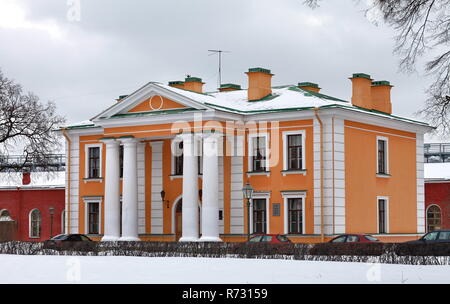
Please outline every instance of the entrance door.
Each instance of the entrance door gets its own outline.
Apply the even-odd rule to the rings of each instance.
[[[176,241],[177,241],[181,238],[182,234],[182,200],[180,200],[177,205],[175,217],[175,225]]]

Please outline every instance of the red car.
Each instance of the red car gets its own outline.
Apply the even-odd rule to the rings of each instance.
[[[255,235],[250,238],[249,242],[252,243],[264,243],[283,244],[292,243],[290,239],[283,235],[277,234],[265,234],[263,235]]]
[[[341,235],[329,241],[331,243],[376,243],[380,242],[379,240],[374,237],[370,235],[364,234],[344,234],[346,235]]]

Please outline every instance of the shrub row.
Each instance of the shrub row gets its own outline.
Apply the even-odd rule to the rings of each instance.
[[[98,242],[73,244],[67,243],[61,248],[55,248],[47,246],[42,243],[18,242],[5,242],[0,244],[0,254],[33,255],[59,255],[82,256],[125,256],[148,257],[180,257],[233,258],[266,259],[283,259],[315,261],[353,262],[421,265],[450,265],[450,244],[384,244],[380,243],[362,244],[353,244],[349,243],[337,244],[324,243],[311,245],[301,244],[214,243],[186,243],[152,242]]]

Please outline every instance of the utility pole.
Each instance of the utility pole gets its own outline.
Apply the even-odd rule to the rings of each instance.
[[[209,56],[213,55],[218,54],[219,66],[219,75],[218,86],[220,89],[220,87],[222,83],[222,53],[231,53],[230,51],[216,50],[208,50],[211,54]]]

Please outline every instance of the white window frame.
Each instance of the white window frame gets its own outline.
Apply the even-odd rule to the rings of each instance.
[[[41,238],[42,230],[42,212],[37,208],[33,208],[29,213],[29,238],[33,239],[37,239]],[[38,232],[39,230],[39,235],[37,236],[32,236],[32,219],[31,219],[33,211],[38,211],[40,215],[39,227]]]
[[[425,224],[426,232],[428,233],[430,232],[428,228],[428,221],[429,217],[428,216],[428,212],[430,208],[435,206],[438,207],[441,215],[441,226],[442,228],[443,220],[443,212],[441,206],[437,204],[432,204],[428,206],[425,211]]]
[[[288,200],[291,198],[298,198],[302,199],[302,231],[303,231],[302,235],[306,235],[306,208],[305,210],[306,204],[306,192],[293,192],[289,193],[282,193],[282,195],[284,202],[284,234],[288,235],[289,233],[289,222],[288,213],[289,207]]]
[[[103,198],[101,197],[91,197],[87,198],[83,198],[85,205],[84,211],[85,215],[85,234],[89,235],[93,235],[89,233],[89,209],[88,207],[90,203],[98,203],[99,205],[99,234],[97,235],[103,235],[103,231],[102,222],[103,216],[102,212],[103,204]]]
[[[266,151],[266,161],[265,172],[270,172],[269,163],[270,165],[269,158],[269,150],[270,152],[269,145],[269,134],[267,133],[249,133],[248,136],[248,170],[250,173],[254,173],[253,166],[253,158],[252,160],[253,154],[253,138],[262,137],[266,138],[265,139]]]
[[[103,144],[86,144],[85,147],[85,179],[102,179],[103,177],[103,170],[102,166],[103,160],[103,154],[102,152],[103,148]],[[100,148],[99,150],[100,162],[99,173],[100,173],[98,178],[90,178],[89,175],[89,149],[92,148],[96,148],[96,147]]]
[[[61,234],[65,234],[66,229],[65,225],[67,224],[65,224],[66,218],[66,210],[64,210],[66,209],[62,210],[61,215]]]
[[[271,216],[270,209],[270,193],[266,192],[262,192],[260,193],[253,193],[253,196],[251,200],[250,211],[250,234],[253,234],[253,209],[254,211],[253,204],[253,200],[256,199],[265,199],[266,201],[266,234],[270,234],[270,220]]]
[[[302,169],[296,170],[290,170],[293,171],[305,171],[306,169],[305,151],[306,135],[306,131],[304,130],[298,130],[294,131],[285,131],[282,133],[283,137],[283,169],[284,171],[288,171],[288,158],[288,136],[293,135],[301,135],[302,137]]]
[[[180,149],[174,145],[183,142],[182,138],[177,137],[177,138],[172,139],[171,144],[171,152],[170,150],[171,156],[171,180],[175,178],[180,178],[183,176],[181,175],[175,175],[175,160],[176,154],[172,153],[175,149]],[[200,172],[198,172],[200,178],[202,176],[203,168],[203,158],[201,153],[202,149],[202,141],[200,140],[196,140],[196,145],[198,145],[197,148],[200,154],[200,157],[198,158],[199,164],[199,168]]]
[[[377,175],[384,175],[384,174],[388,175],[390,174],[389,157],[389,138],[387,137],[377,136],[376,141],[376,171]],[[378,143],[380,141],[384,141],[386,145],[385,146],[385,156],[386,168],[386,172],[384,173],[380,173],[379,170],[379,161],[378,152],[379,154]]]
[[[385,214],[386,232],[382,234],[389,234],[390,232],[390,220],[389,222],[390,214],[390,210],[389,205],[390,207],[389,198],[390,197],[382,196],[378,196],[376,201],[377,219],[377,225],[376,230],[378,234],[381,234],[379,228],[380,221],[379,214],[379,201],[381,200],[385,200],[386,205],[385,207],[386,211]]]

